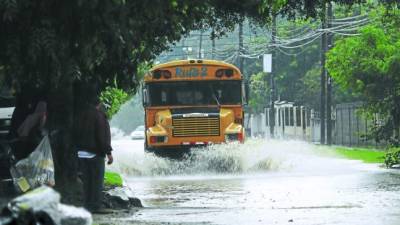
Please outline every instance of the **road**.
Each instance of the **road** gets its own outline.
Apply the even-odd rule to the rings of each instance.
[[[117,224],[300,224],[304,225],[317,224],[350,224],[354,225],[375,224],[400,225],[400,173],[395,170],[383,169],[374,164],[364,164],[360,162],[331,157],[321,156],[313,145],[296,141],[275,141],[251,140],[243,145],[236,144],[212,147],[207,150],[196,149],[192,157],[179,161],[160,158],[143,153],[143,142],[139,140],[120,139],[113,140],[115,163],[111,168],[124,174],[128,184],[142,201],[145,207],[134,213],[107,217],[108,221],[113,221]]]

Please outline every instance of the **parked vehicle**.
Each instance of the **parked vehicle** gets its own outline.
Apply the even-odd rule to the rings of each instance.
[[[145,129],[144,125],[140,125],[142,126],[138,126],[130,135],[132,139],[144,139],[145,137]]]

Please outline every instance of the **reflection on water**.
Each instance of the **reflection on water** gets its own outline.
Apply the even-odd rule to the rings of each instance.
[[[291,220],[298,224],[400,224],[400,212],[396,209],[400,208],[400,177],[397,173],[387,175],[383,172],[350,171],[348,175],[344,174],[325,176],[320,175],[314,176],[292,176],[288,173],[283,173],[278,176],[273,173],[263,175],[233,176],[225,175],[211,178],[192,176],[186,178],[182,177],[171,177],[163,179],[154,179],[133,178],[127,180],[146,207],[137,214],[131,215],[130,220],[144,221],[182,223],[239,224],[286,224]],[[383,188],[387,184],[390,188]]]
[[[180,180],[176,179],[168,180],[157,180],[150,182],[145,182],[132,179],[128,179],[129,183],[131,183],[139,189],[148,193],[144,200],[148,206],[154,207],[158,206],[185,207],[183,206],[203,207],[206,202],[209,208],[210,207],[221,205],[221,202],[216,205],[209,200],[212,199],[219,201],[221,196],[224,199],[228,199],[231,195],[235,195],[235,196],[244,194],[242,191],[242,181],[237,179],[217,179],[209,180],[204,178],[202,179],[196,179]],[[199,203],[201,204],[196,204],[195,202]]]
[[[172,160],[158,157],[143,152],[143,142],[127,140],[113,141],[116,163],[112,168],[126,174],[127,183],[142,201],[145,208],[126,218],[114,218],[118,220],[141,224],[161,224],[165,223],[180,224],[377,224],[400,224],[400,176],[398,172],[381,169],[375,165],[366,165],[359,162],[320,156],[320,150],[316,150],[314,146],[303,142],[293,141],[276,141],[250,140],[245,145],[236,144],[213,146],[206,149],[195,149],[193,154],[182,160]]]

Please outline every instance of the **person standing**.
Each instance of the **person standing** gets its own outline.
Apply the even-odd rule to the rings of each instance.
[[[17,130],[17,134],[18,142],[14,149],[14,154],[17,160],[23,159],[27,157],[32,153],[42,140],[47,133],[45,127],[46,122],[47,118],[47,103],[44,101],[39,101],[36,106],[35,111],[27,116],[25,120],[22,123]]]
[[[108,164],[112,164],[113,160],[111,144],[110,129],[109,124],[103,112],[98,109],[99,101],[97,98],[86,103],[77,114],[74,124],[74,140],[80,164],[80,169],[82,174],[84,207],[94,213],[101,210],[102,202],[102,194],[104,182],[105,164],[105,158],[107,155]]]

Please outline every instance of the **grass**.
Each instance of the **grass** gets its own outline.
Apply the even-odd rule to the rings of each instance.
[[[366,163],[384,163],[386,151],[380,151],[372,149],[358,148],[334,147],[334,152],[338,155],[348,159],[356,160],[360,160]]]
[[[104,184],[105,186],[114,187],[122,187],[123,183],[122,177],[118,173],[106,171],[105,174],[104,180]]]

